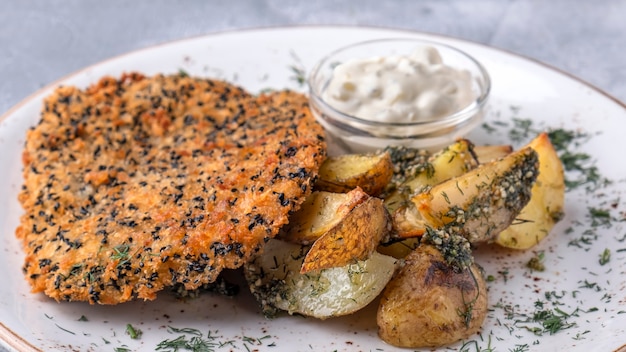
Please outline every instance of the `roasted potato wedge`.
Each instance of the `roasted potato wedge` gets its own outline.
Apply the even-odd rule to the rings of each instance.
[[[282,229],[279,238],[287,241],[304,245],[309,245],[343,221],[348,214],[356,207],[366,201],[371,197],[364,192],[360,188],[356,188],[347,193],[334,193],[322,191],[315,191],[307,198],[298,211],[291,215],[289,223]]]
[[[357,187],[359,187],[368,194],[375,196],[381,193],[390,181],[393,174],[393,167],[389,153],[377,153],[375,154],[349,154],[327,158],[321,166],[319,172],[319,177],[315,185],[316,190],[332,192],[347,192]]]
[[[377,297],[391,278],[396,269],[396,259],[374,252],[368,259],[340,267],[325,269],[301,275],[299,270],[303,262],[307,247],[272,239],[265,245],[263,253],[244,266],[244,273],[252,293],[261,305],[265,315],[270,317],[283,310],[291,314],[297,313],[322,319],[349,314],[361,309]]]
[[[353,208],[341,221],[315,241],[306,256],[301,269],[301,274],[316,270],[343,266],[367,259],[376,249],[381,242],[391,231],[391,226],[388,214],[380,198],[370,197]]]
[[[501,158],[513,152],[513,147],[510,145],[489,145],[485,146],[475,146],[474,151],[478,161],[481,165]]]
[[[532,188],[538,175],[538,155],[531,147],[526,147],[503,158],[483,165],[467,173],[434,186],[427,191],[419,194],[412,199],[417,209],[426,223],[433,228],[441,228],[445,226],[451,226],[473,243],[494,240],[497,235],[511,224],[530,200]]]
[[[413,176],[407,179],[385,198],[384,204],[391,215],[394,230],[394,235],[398,238],[408,238],[422,235],[426,225],[411,199],[415,194],[419,193],[425,188],[463,174],[476,167],[478,163],[473,152],[473,144],[467,140],[458,140],[458,141],[431,156],[424,165],[418,165]]]
[[[422,245],[407,256],[404,265],[397,274],[387,285],[382,295],[377,314],[377,322],[379,329],[379,336],[386,342],[395,346],[412,348],[425,347],[437,347],[449,344],[469,337],[480,329],[487,312],[487,291],[485,282],[478,268],[474,264],[470,268],[458,269],[448,264],[438,249],[430,245]]]
[[[533,247],[546,237],[554,226],[563,217],[565,187],[563,166],[547,134],[542,133],[527,145],[537,151],[539,163],[539,174],[533,187],[529,203],[522,209],[515,222],[497,236],[495,242],[504,247],[516,249],[527,249]]]

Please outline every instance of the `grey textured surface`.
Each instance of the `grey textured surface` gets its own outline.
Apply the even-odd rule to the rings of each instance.
[[[80,68],[129,51],[176,39],[234,29],[311,24],[334,24],[391,27],[449,35],[505,49],[543,62],[579,77],[622,101],[626,101],[626,59],[624,52],[626,45],[626,1],[618,0],[573,1],[567,0],[477,0],[423,1],[401,0],[362,0],[358,1],[324,0],[295,1],[291,0],[174,1],[168,0],[142,1],[45,0],[34,1],[0,0],[0,115],[36,90]]]
[[[533,58],[568,72],[596,86],[622,101],[626,101],[626,62],[623,50],[626,45],[626,22],[622,18],[626,11],[626,1],[598,0],[593,1],[543,0],[519,1],[485,0],[419,1],[402,0],[392,1],[369,0],[355,1],[326,0],[310,1],[273,0],[189,1],[182,2],[166,0],[146,1],[100,1],[70,0],[26,1],[0,0],[0,114],[4,112],[39,88],[82,67],[125,52],[176,39],[232,29],[309,24],[334,24],[390,27],[445,34],[486,44]]]

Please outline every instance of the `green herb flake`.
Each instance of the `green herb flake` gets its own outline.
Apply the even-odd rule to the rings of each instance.
[[[592,222],[591,223],[592,227],[607,226],[607,227],[611,225],[611,216],[609,211],[607,210],[594,208],[592,207],[588,209],[589,211],[589,218],[590,216]]]
[[[290,78],[293,80],[297,82],[300,86],[304,86],[306,82],[305,73],[304,69],[294,65],[293,64],[290,68],[293,74],[294,75]]]
[[[86,316],[85,315],[81,315],[81,317],[77,320],[83,322],[87,322],[88,320]]]
[[[217,339],[208,332],[206,338],[204,338],[202,332],[196,329],[190,328],[176,328],[168,325],[168,332],[182,334],[176,338],[163,340],[157,346],[155,350],[160,351],[177,352],[175,351],[186,350],[198,352],[211,352],[215,350],[215,348],[221,346],[214,340]]]
[[[575,309],[572,313],[568,313],[559,308],[547,309],[544,306],[544,302],[540,301],[535,301],[535,311],[530,313],[524,313],[518,306],[506,305],[499,303],[493,307],[503,309],[507,320],[514,320],[514,326],[525,329],[530,332],[538,336],[541,336],[546,334],[553,335],[563,330],[569,329],[576,326],[576,322],[570,322],[569,319],[573,317],[578,317],[579,309]]]
[[[109,257],[113,260],[119,260],[117,267],[123,266],[123,265],[127,263],[130,258],[130,252],[129,254],[130,246],[127,244],[120,244],[122,245],[118,245],[113,248],[114,253]]]
[[[545,266],[543,263],[544,258],[544,254],[543,252],[539,252],[536,256],[534,256],[527,262],[526,266],[532,270],[535,271],[541,272],[545,271]]]
[[[611,252],[608,248],[604,250],[600,256],[599,260],[599,264],[603,266],[607,264],[610,260],[611,256]]]
[[[126,332],[131,338],[132,339],[138,339],[141,337],[142,333],[143,332],[139,329],[135,328],[130,324],[127,324],[126,327]]]
[[[56,327],[64,331],[73,335],[76,335],[76,333],[73,333],[75,332],[69,330],[62,327],[57,324],[54,325],[58,326]]]

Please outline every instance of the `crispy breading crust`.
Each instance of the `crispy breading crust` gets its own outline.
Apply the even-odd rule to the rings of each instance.
[[[138,298],[152,300],[163,287],[181,284],[189,290],[215,280],[222,269],[239,267],[286,223],[288,214],[298,208],[310,191],[326,152],[323,130],[310,114],[307,100],[301,93],[281,92],[255,97],[228,83],[215,80],[186,77],[181,75],[146,77],[132,72],[117,79],[106,77],[84,91],[74,87],[61,87],[45,100],[39,124],[28,132],[23,155],[24,183],[19,199],[25,211],[15,235],[23,241],[26,258],[23,270],[34,292],[42,292],[58,301],[85,301],[102,304],[114,304]]]

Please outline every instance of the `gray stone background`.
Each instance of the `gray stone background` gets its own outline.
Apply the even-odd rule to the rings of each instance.
[[[626,1],[618,0],[426,0],[422,1],[400,0],[307,0],[269,0],[189,1],[162,0],[148,1],[56,0],[0,0],[0,115],[39,88],[81,68],[122,53],[176,39],[233,29],[310,24],[333,24],[390,27],[449,35],[508,50],[543,62],[567,72],[584,80],[626,103]]]
[[[129,51],[176,39],[232,29],[308,24],[334,24],[391,27],[450,35],[508,50],[543,62],[568,72],[596,86],[622,101],[626,100],[626,0],[426,0],[422,1],[400,0],[275,0],[183,1],[167,0],[145,1],[49,0],[0,0],[0,115],[39,88],[80,68]]]

